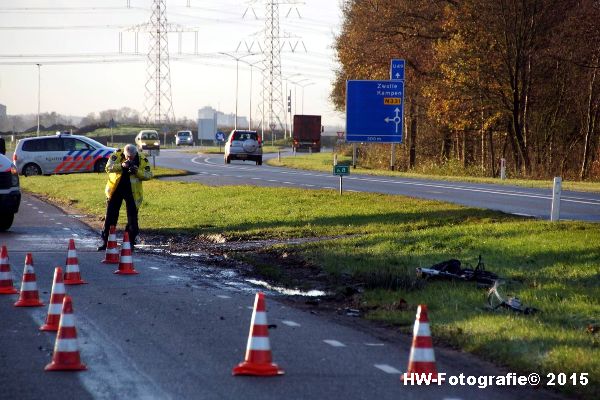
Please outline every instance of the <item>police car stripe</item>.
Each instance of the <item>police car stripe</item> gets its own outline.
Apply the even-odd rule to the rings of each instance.
[[[85,151],[81,150],[77,152],[77,153],[73,155],[73,161],[68,165],[63,168],[63,172],[67,172],[73,169],[73,168],[77,162],[81,160],[80,158],[82,153]]]
[[[98,149],[94,154],[92,159],[85,169],[91,171],[96,162],[101,158],[107,158],[110,153],[111,155],[112,151],[110,150],[106,150]]]
[[[53,172],[56,173],[60,171],[66,163],[67,163],[71,161],[71,157],[72,156],[68,155],[64,157],[62,162],[55,168]]]
[[[100,157],[99,157],[102,150],[100,149],[98,149],[91,154],[89,158],[90,160],[85,166],[83,169],[87,171],[88,170],[92,171],[93,166],[95,163]]]
[[[94,151],[92,150],[88,150],[86,154],[83,156],[82,157],[82,161],[73,168],[74,171],[80,171],[84,164],[85,164],[88,162],[92,152]]]

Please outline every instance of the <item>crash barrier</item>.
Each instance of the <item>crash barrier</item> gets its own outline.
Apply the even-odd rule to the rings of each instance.
[[[233,368],[232,375],[272,376],[283,375],[284,371],[279,368],[277,364],[272,363],[272,357],[269,338],[266,308],[263,292],[258,292],[255,297],[255,301],[251,321],[250,329],[244,361]]]
[[[64,284],[69,285],[78,285],[87,283],[82,278],[80,273],[78,260],[74,240],[70,238],[69,243],[68,252],[65,269],[64,280]]]
[[[120,256],[120,260],[118,270],[114,271],[115,274],[128,275],[138,274],[133,265],[133,261],[130,241],[128,232],[125,230],[123,237],[122,247]]]
[[[110,264],[119,264],[119,253],[116,236],[116,228],[114,225],[109,227],[109,233],[106,250],[105,255],[105,259],[100,262]]]
[[[430,379],[437,380],[437,371],[428,318],[428,310],[426,305],[422,304],[418,306],[413,333],[413,338],[410,352],[407,372],[401,376],[401,380],[408,379],[410,380],[412,376],[430,376]]]

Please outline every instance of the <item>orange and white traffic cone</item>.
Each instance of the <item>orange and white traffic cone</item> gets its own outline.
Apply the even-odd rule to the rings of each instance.
[[[35,272],[33,266],[33,262],[31,253],[27,253],[26,256],[21,288],[19,300],[13,305],[17,307],[35,307],[44,305],[39,299],[39,295],[37,287]]]
[[[63,272],[61,267],[56,267],[55,270],[48,312],[45,324],[39,329],[43,331],[58,331],[62,307],[64,296],[65,298],[65,288],[63,280]]]
[[[108,264],[119,264],[119,253],[116,236],[116,226],[110,226],[109,234],[107,244],[105,255],[105,259],[100,262]]]
[[[260,292],[256,294],[246,352],[244,361],[238,364],[232,371],[233,375],[273,376],[283,375],[284,371],[279,368],[277,364],[272,363],[272,357],[269,339],[267,317],[265,302],[263,293]]]
[[[74,239],[70,239],[69,242],[68,252],[65,269],[64,278],[64,284],[69,285],[87,284],[81,277],[75,245]]]
[[[88,368],[81,363],[73,310],[72,301],[71,296],[65,296],[63,300],[61,316],[53,353],[52,362],[45,367],[45,371],[72,371],[85,370]]]
[[[17,292],[13,285],[13,280],[11,272],[10,267],[7,248],[3,245],[0,252],[0,294],[16,294]]]
[[[407,372],[401,376],[401,380],[408,379],[415,374],[422,377],[429,375],[431,379],[437,380],[438,373],[436,366],[427,311],[427,306],[422,304],[418,306],[413,334],[413,339],[409,357],[409,363]]]
[[[129,235],[127,231],[124,232],[122,247],[120,257],[119,268],[113,273],[118,274],[131,275],[140,273],[134,269],[133,262],[131,247],[129,239]]]

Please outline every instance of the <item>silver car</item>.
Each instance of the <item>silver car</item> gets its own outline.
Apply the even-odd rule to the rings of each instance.
[[[176,144],[176,146],[185,145],[193,146],[194,143],[193,138],[192,132],[188,130],[184,130],[186,131],[178,131],[175,136]]]
[[[109,157],[116,149],[108,147],[88,137],[57,132],[56,136],[46,136],[25,138],[18,141],[12,158],[20,175],[28,176],[86,172],[103,172]]]
[[[263,153],[262,144],[259,136],[256,131],[240,130],[232,130],[225,145],[224,158],[225,163],[228,164],[233,160],[246,160],[255,161],[257,165],[262,165],[262,159]]]

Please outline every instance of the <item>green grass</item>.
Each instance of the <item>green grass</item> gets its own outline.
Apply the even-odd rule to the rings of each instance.
[[[424,174],[364,168],[358,164],[356,169],[351,169],[351,173],[385,176],[392,176],[410,178],[479,183],[489,183],[503,185],[511,185],[535,188],[552,188],[553,182],[549,180],[538,180],[510,179],[502,180],[494,178],[463,176]],[[287,156],[282,158],[280,163],[275,158],[265,162],[269,165],[309,170],[331,172],[333,163],[333,153],[316,153],[311,155],[305,154],[298,154],[295,156]],[[600,182],[563,181],[562,190],[568,190],[586,192],[600,192]],[[338,164],[347,165],[352,165],[352,156],[346,156],[338,155]]]
[[[348,193],[340,196],[334,190],[310,190],[240,186],[213,187],[190,183],[154,180],[144,183],[145,199],[139,215],[142,231],[196,235],[222,234],[231,239],[283,238],[343,235],[337,239],[292,246],[277,246],[321,267],[333,277],[352,277],[355,282],[364,282],[368,289],[361,295],[359,305],[368,318],[393,324],[409,334],[414,322],[416,304],[427,303],[434,339],[471,352],[518,372],[588,372],[591,380],[587,386],[566,386],[560,390],[586,398],[597,398],[600,385],[600,334],[587,332],[588,326],[600,326],[600,224],[569,222],[553,223],[516,217],[496,212],[398,196],[367,193]],[[481,253],[487,269],[513,280],[510,294],[518,295],[525,304],[542,310],[539,314],[524,316],[505,310],[486,310],[486,293],[469,282],[420,282],[415,275],[415,267],[428,266],[453,257],[474,264]],[[86,213],[103,215],[105,174],[75,174],[64,176],[22,178],[23,189],[45,194],[56,201],[68,202]],[[276,277],[280,272],[280,266],[259,265],[260,269]],[[397,306],[402,298],[408,303],[408,310]],[[156,175],[172,173],[160,169]]]

